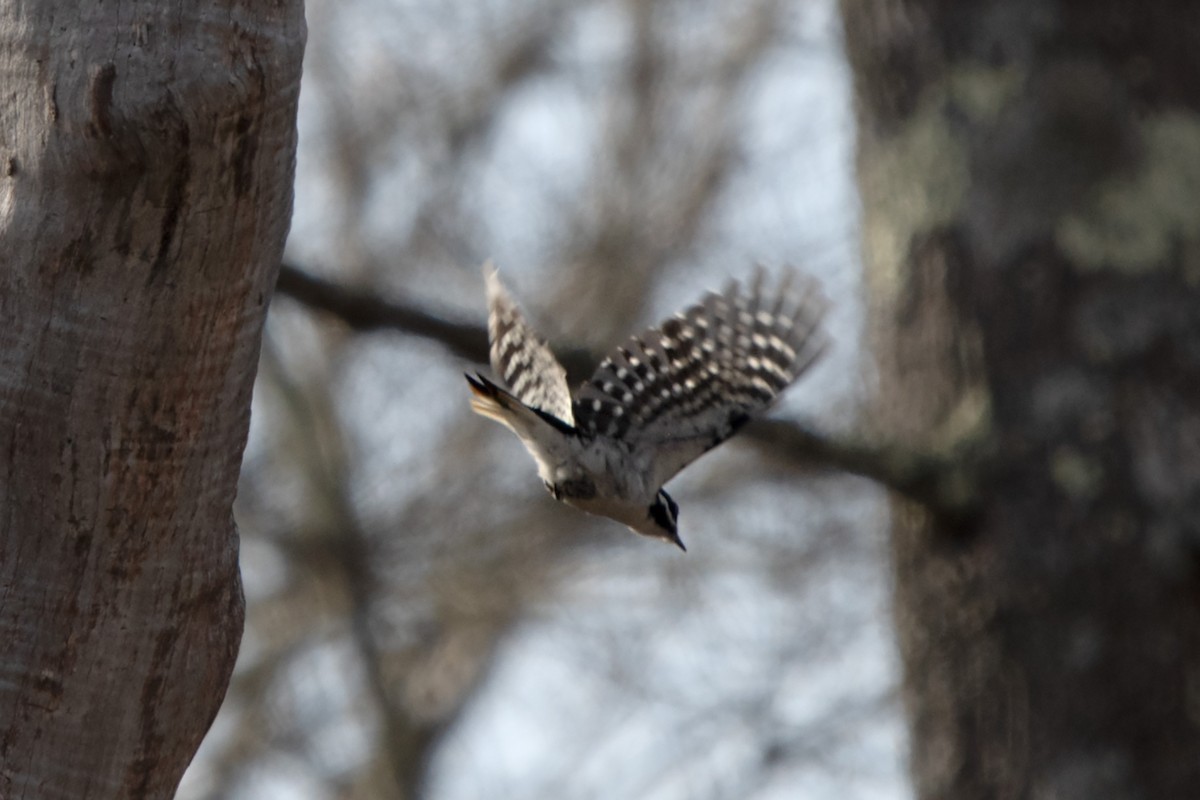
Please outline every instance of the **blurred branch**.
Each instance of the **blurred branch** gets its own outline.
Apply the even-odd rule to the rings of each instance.
[[[571,3],[554,0],[535,7],[503,37],[493,43],[496,50],[483,56],[483,63],[477,73],[479,81],[464,98],[444,110],[443,135],[435,140],[446,143],[450,155],[459,156],[472,145],[490,134],[510,95],[539,73],[545,65],[548,51],[560,36],[564,20],[573,8]]]
[[[381,724],[381,745],[396,797],[408,800],[419,797],[430,754],[444,726],[438,721],[421,720],[410,714],[394,697],[384,670],[385,653],[372,624],[378,582],[372,564],[371,545],[350,496],[349,478],[353,473],[348,465],[343,433],[325,395],[307,392],[292,380],[275,355],[268,339],[262,362],[292,414],[301,422],[301,428],[310,435],[301,438],[302,445],[311,449],[302,460],[309,474],[309,500],[316,505],[312,518],[319,521],[316,533],[306,543],[320,552],[319,564],[333,568],[348,601],[349,634],[363,666],[366,690]],[[284,539],[283,546],[297,543]]]
[[[907,447],[884,445],[859,439],[821,435],[795,422],[782,420],[759,420],[746,427],[746,435],[774,454],[801,464],[837,470],[869,478],[926,506],[930,511],[954,520],[967,520],[979,505],[980,465],[977,459],[956,455],[940,455]],[[329,313],[357,332],[392,330],[433,340],[460,357],[482,365],[488,362],[487,330],[483,325],[451,321],[413,304],[383,300],[368,291],[351,288],[309,274],[291,265],[282,265],[277,291],[308,307]],[[595,356],[579,348],[555,350],[571,377],[586,376],[599,360]]]
[[[979,462],[964,455],[941,455],[908,447],[876,443],[852,437],[830,437],[818,433],[797,422],[764,418],[748,425],[743,434],[773,453],[808,464],[841,471],[867,478],[922,504],[930,510],[953,521],[967,521],[980,504]]]
[[[291,298],[310,308],[325,312],[337,318],[351,329],[358,332],[368,332],[380,330],[395,330],[430,339],[443,345],[456,355],[477,362],[487,362],[487,336],[485,328],[478,325],[451,321],[416,306],[399,301],[384,301],[369,291],[360,290],[318,277],[285,263],[281,268],[276,289],[278,293]]]
[[[740,109],[758,67],[778,33],[778,9],[775,0],[744,4],[744,13],[706,53],[702,75],[672,47],[676,23],[668,8],[652,0],[628,0],[624,3],[632,39],[624,68],[609,96],[603,124],[603,143],[570,227],[572,243],[561,262],[574,268],[567,301],[604,302],[609,312],[575,333],[577,340],[610,341],[622,337],[629,318],[641,312],[650,280],[697,245],[733,174],[744,163],[744,114]]]

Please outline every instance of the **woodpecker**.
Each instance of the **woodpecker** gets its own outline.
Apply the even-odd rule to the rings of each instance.
[[[589,513],[614,519],[636,532],[686,549],[678,533],[679,506],[661,487],[683,467],[728,438],[751,419],[764,413],[816,360],[827,344],[819,328],[826,306],[813,281],[789,269],[769,291],[760,267],[747,287],[734,280],[720,293],[709,292],[701,301],[626,342],[604,358],[592,377],[571,394],[565,370],[543,340],[533,331],[489,262],[485,266],[491,365],[503,387],[480,374],[466,376],[472,392],[471,407],[476,413],[502,423],[516,434],[537,463],[539,476],[555,499]]]

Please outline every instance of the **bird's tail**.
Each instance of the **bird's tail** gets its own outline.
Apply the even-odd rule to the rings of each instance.
[[[510,419],[516,407],[520,405],[516,398],[477,372],[476,376],[465,375],[472,392],[472,396],[470,400],[471,407],[476,413],[495,420],[511,427]]]
[[[562,434],[573,435],[577,432],[572,426],[544,411],[524,404],[516,397],[477,372],[475,376],[465,375],[472,392],[470,400],[471,406],[476,413],[502,423],[523,437],[548,426],[558,429]]]

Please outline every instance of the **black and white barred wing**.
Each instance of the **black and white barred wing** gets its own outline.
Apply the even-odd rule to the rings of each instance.
[[[502,285],[495,267],[489,262],[484,267],[489,310],[488,329],[490,344],[490,361],[493,369],[516,398],[526,405],[551,415],[569,425],[573,425],[572,402],[565,371],[548,347],[529,326],[520,310]]]
[[[603,361],[590,381],[577,392],[574,411],[577,426],[586,433],[625,440],[652,465],[647,479],[657,488],[703,453],[730,437],[745,422],[768,409],[782,391],[800,376],[822,352],[825,342],[818,328],[826,306],[813,281],[789,271],[775,288],[764,287],[764,273],[759,269],[749,287],[733,282],[721,293],[710,293],[699,303],[629,341]]]

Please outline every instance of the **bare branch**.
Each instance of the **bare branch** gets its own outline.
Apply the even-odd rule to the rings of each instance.
[[[487,362],[487,335],[484,326],[451,321],[416,306],[399,301],[384,301],[372,292],[349,287],[313,275],[286,263],[281,268],[276,291],[310,308],[322,311],[335,317],[354,331],[365,332],[391,329],[430,339],[441,344],[457,355],[475,362]]]
[[[771,453],[796,461],[828,469],[833,469],[868,478],[925,506],[930,510],[952,521],[964,522],[972,516],[979,503],[979,474],[982,465],[979,460],[962,455],[943,456],[910,448],[876,443],[850,437],[831,437],[817,433],[798,423],[784,420],[767,419],[754,421],[743,433]]]

